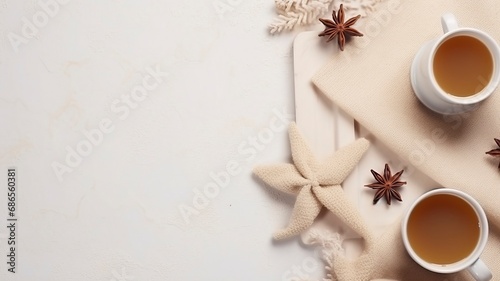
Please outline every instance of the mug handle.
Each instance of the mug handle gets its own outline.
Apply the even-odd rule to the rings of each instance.
[[[492,279],[492,274],[488,268],[482,260],[478,259],[469,267],[468,268],[469,273],[478,281],[488,281]]]
[[[445,33],[447,33],[456,29],[458,29],[458,24],[457,20],[453,14],[451,13],[444,13],[441,18],[441,22],[444,34]]]

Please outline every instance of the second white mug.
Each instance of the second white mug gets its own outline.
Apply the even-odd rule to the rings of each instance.
[[[434,272],[444,274],[455,273],[467,269],[476,280],[481,281],[491,280],[492,274],[480,257],[486,245],[489,231],[487,218],[485,212],[477,201],[469,195],[458,190],[447,188],[438,188],[425,193],[412,204],[402,221],[402,236],[405,248],[414,261],[423,267]],[[457,244],[461,247],[470,246],[464,257],[457,261],[445,264],[436,263],[421,256],[422,250],[422,245],[425,245],[425,254],[435,255],[442,259],[443,255],[452,254],[445,251],[453,251],[452,257],[456,258]],[[467,227],[467,229],[477,228],[475,235],[467,235],[463,232],[443,235],[442,231],[444,227],[448,232],[452,229],[457,230],[457,224],[462,228]],[[411,237],[417,237],[416,244],[412,244]],[[415,247],[417,244],[421,253],[419,254]],[[452,217],[455,222],[449,222]],[[431,243],[435,247],[428,247]],[[423,240],[424,244],[418,245],[418,241],[421,244]],[[469,213],[464,213],[467,208]],[[441,223],[437,227],[435,223]],[[415,233],[416,228],[419,232]],[[409,235],[413,232],[413,236]]]

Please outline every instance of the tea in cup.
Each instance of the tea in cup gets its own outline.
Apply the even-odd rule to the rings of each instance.
[[[493,93],[500,82],[500,49],[496,41],[479,29],[458,27],[457,19],[449,13],[442,16],[443,35],[425,44],[416,55],[411,66],[411,82],[414,93],[423,104],[435,112],[443,114],[458,114],[472,110]]]
[[[454,273],[467,268],[476,280],[483,281],[490,280],[492,276],[490,271],[487,267],[479,258],[486,244],[488,236],[488,223],[484,211],[476,200],[467,194],[457,190],[445,188],[440,188],[427,192],[415,201],[403,219],[402,228],[402,236],[405,247],[412,258],[423,267],[431,271],[439,273]]]

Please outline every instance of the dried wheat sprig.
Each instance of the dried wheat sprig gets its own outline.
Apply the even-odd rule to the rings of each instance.
[[[344,4],[345,10],[348,15],[355,15],[359,14],[363,17],[374,11],[377,4],[384,0],[275,0],[276,11],[278,15],[269,27],[269,32],[272,34],[279,33],[285,30],[291,30],[298,26],[302,26],[309,25],[316,22],[319,18],[327,15],[331,8],[338,10],[338,6],[342,3]]]
[[[320,17],[327,13],[333,0],[275,0],[276,8],[279,15],[270,26],[270,34],[278,33],[284,30],[290,30],[297,26],[304,25],[308,25],[316,21]]]

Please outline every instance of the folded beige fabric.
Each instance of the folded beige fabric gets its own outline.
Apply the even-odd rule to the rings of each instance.
[[[496,147],[493,138],[500,138],[500,94],[499,90],[475,111],[468,114],[448,117],[433,113],[422,105],[413,94],[409,78],[410,66],[414,56],[423,43],[442,34],[440,16],[446,12],[454,13],[461,26],[474,27],[489,33],[495,40],[500,40],[500,25],[497,20],[500,13],[500,2],[492,0],[475,1],[471,0],[419,1],[388,0],[379,4],[376,12],[368,17],[363,26],[357,26],[366,36],[362,38],[355,38],[345,46],[345,51],[336,53],[330,62],[314,76],[313,83],[326,95],[396,153],[445,187],[455,188],[470,194],[478,200],[486,211],[490,224],[490,237],[482,258],[494,274],[493,280],[500,280],[500,172],[497,168],[498,160],[486,155],[486,151]],[[335,257],[332,266],[332,274],[339,280],[367,280],[383,278],[402,280],[473,280],[467,272],[450,275],[433,274],[425,270],[412,261],[405,251],[400,234],[400,220],[386,234],[375,240],[375,246],[365,242],[365,251],[358,260],[350,261],[339,256]]]

